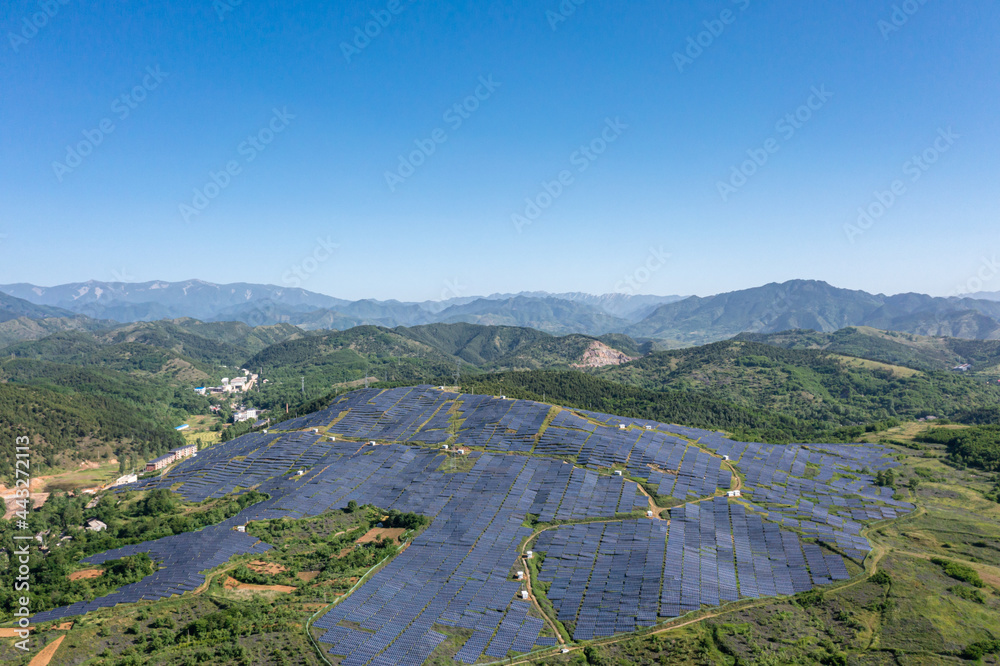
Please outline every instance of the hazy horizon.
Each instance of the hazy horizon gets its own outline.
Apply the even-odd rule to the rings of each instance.
[[[91,278],[84,280],[76,280],[63,283],[45,285],[27,282],[13,283],[6,283],[6,286],[17,284],[26,284],[44,289],[52,289],[68,285],[94,283],[108,283],[130,285],[139,285],[155,283],[183,284],[190,282],[199,282],[216,286],[225,286],[233,284],[244,284],[293,289],[298,288],[321,295],[349,301],[363,301],[367,300],[385,302],[396,301],[406,303],[443,302],[459,299],[486,299],[498,297],[514,297],[524,295],[539,294],[554,297],[564,294],[580,294],[594,297],[623,296],[653,298],[668,298],[681,300],[692,297],[704,298],[724,294],[745,291],[770,285],[798,281],[810,282],[818,281],[807,278],[798,278],[780,283],[773,282],[748,286],[722,292],[685,294],[677,293],[652,293],[623,291],[598,293],[574,290],[556,292],[534,289],[515,292],[506,290],[494,291],[483,293],[468,293],[460,295],[444,295],[440,297],[412,300],[390,296],[386,298],[367,296],[348,298],[338,293],[315,290],[305,286],[293,287],[285,285],[257,282],[250,280],[235,280],[231,282],[214,282],[198,278],[191,278],[180,280],[166,280],[156,279],[137,281],[101,280]],[[972,293],[935,295],[930,293],[925,295],[940,297],[977,298],[981,295],[996,295],[1000,292],[980,291]],[[856,289],[873,295],[892,296],[911,293],[924,293],[915,291],[891,292],[882,292],[864,289]],[[848,289],[839,285],[825,282],[835,289]],[[450,285],[447,290],[450,294],[459,285]]]

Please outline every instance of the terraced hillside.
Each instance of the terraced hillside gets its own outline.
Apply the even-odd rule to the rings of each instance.
[[[235,528],[255,521],[306,518],[357,504],[430,517],[430,526],[346,596],[317,610],[312,633],[328,658],[342,665],[491,662],[526,652],[536,659],[558,646],[635,631],[710,606],[806,591],[857,575],[870,548],[864,525],[905,514],[913,507],[874,482],[898,463],[879,445],[773,445],[740,443],[710,431],[536,403],[423,387],[359,391],[344,395],[326,409],[203,451],[163,474],[128,486],[128,492],[168,488],[189,502],[219,497],[251,488],[271,496],[217,525],[95,555],[85,561],[91,566],[146,552],[159,566],[153,575],[109,595],[34,615],[35,624],[107,611],[113,607],[186,595],[206,584],[206,573],[235,557],[267,558],[273,546]]]

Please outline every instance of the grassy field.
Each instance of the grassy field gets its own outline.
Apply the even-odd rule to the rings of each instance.
[[[180,432],[187,444],[198,444],[200,439],[202,446],[208,446],[213,445],[219,442],[221,438],[221,431],[212,431],[211,427],[216,424],[220,423],[220,419],[213,415],[199,415],[192,416],[185,422],[191,427]]]
[[[41,478],[44,483],[44,491],[50,491],[56,489],[76,492],[81,489],[100,486],[116,479],[121,475],[117,461],[110,461],[102,463],[96,463]]]

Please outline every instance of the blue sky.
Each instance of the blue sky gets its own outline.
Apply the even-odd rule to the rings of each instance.
[[[0,281],[49,285],[85,279],[250,281],[297,286],[342,297],[417,300],[519,290],[709,294],[795,278],[824,279],[837,286],[889,293],[916,291],[946,296],[966,286],[1000,291],[998,227],[1000,10],[992,1],[970,0],[957,9],[938,0],[813,3],[749,0],[605,3],[592,0],[491,3],[399,1],[262,3],[251,0],[103,3],[5,1],[0,43]]]

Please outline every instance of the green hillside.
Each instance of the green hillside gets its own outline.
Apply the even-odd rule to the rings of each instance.
[[[558,337],[530,328],[507,326],[485,326],[462,323],[450,324],[434,324],[409,328],[400,327],[393,330],[399,334],[423,343],[444,353],[461,359],[481,369],[498,370],[520,369],[567,368],[580,361],[584,353],[596,340],[631,357],[639,357],[650,350],[651,343],[642,344],[623,334],[608,334],[598,337],[579,334],[572,334]]]
[[[483,326],[465,323],[434,324],[409,328],[401,327],[394,329],[396,333],[434,348],[448,355],[457,357],[476,366],[492,365],[501,359],[539,341],[553,339],[552,335],[530,328],[503,326]]]
[[[104,344],[90,335],[78,332],[58,334],[36,341],[11,345],[2,351],[7,359],[25,359],[52,362],[83,367],[93,367],[143,375],[171,378],[184,385],[201,384],[221,377],[223,369],[214,361],[183,356],[170,349],[157,346],[144,342],[121,342],[113,344]]]
[[[1000,400],[1000,387],[957,373],[945,371],[922,372],[903,367],[862,360],[818,350],[792,350],[751,342],[728,341],[682,350],[655,353],[627,365],[599,370],[599,376],[608,380],[653,390],[676,390],[707,395],[752,409],[784,414],[834,427],[868,423],[890,418],[910,419],[924,416],[959,417],[967,411],[996,406]]]
[[[205,323],[190,318],[170,321],[146,322],[126,325],[95,335],[104,344],[116,344],[135,342],[172,351],[177,354],[202,362],[226,365],[231,367],[238,366],[249,357],[276,343],[305,336],[304,332],[291,325],[281,325],[253,328],[240,322]]]
[[[108,323],[81,315],[70,317],[52,317],[41,319],[35,319],[24,316],[0,322],[0,350],[9,345],[24,341],[37,340],[59,332],[70,331],[95,331],[106,327]]]
[[[924,370],[947,370],[964,363],[973,364],[973,372],[1000,374],[1000,340],[971,340],[943,337],[930,337],[864,327],[850,327],[831,333],[824,333],[808,330],[796,330],[767,334],[741,334],[734,339],[794,349],[817,349]]]
[[[74,313],[55,307],[35,304],[25,300],[0,292],[0,323],[24,317],[36,319],[73,317]]]
[[[529,327],[557,335],[580,333],[596,335],[612,332],[620,332],[628,325],[629,321],[609,315],[595,307],[581,302],[572,302],[554,298],[532,298],[517,296],[504,300],[479,299],[470,303],[449,307],[437,315],[438,319],[446,323],[468,322],[488,326],[500,325]]]
[[[503,326],[485,326],[457,323],[390,329],[372,326],[357,327],[347,331],[318,334],[273,345],[245,362],[243,366],[255,369],[262,368],[268,383],[247,399],[254,404],[269,409],[321,397],[338,387],[363,383],[366,376],[392,384],[453,383],[456,371],[460,366],[462,375],[475,375],[482,371],[517,370],[549,368],[567,369],[580,360],[584,352],[599,339],[581,335],[558,337],[528,328]],[[625,336],[608,336],[608,342],[636,352],[640,345]],[[306,389],[302,390],[303,377]]]
[[[12,436],[31,437],[33,454],[32,469],[36,476],[56,468],[72,467],[84,460],[92,461],[131,455],[147,460],[182,444],[185,440],[172,428],[190,413],[207,412],[208,402],[192,392],[174,388],[164,383],[136,378],[118,372],[19,360],[0,363],[0,429]],[[8,456],[0,459],[0,477],[10,486],[13,459]]]
[[[353,382],[363,382],[366,376],[390,382],[407,382],[418,383],[454,374],[458,360],[421,342],[407,338],[394,331],[373,326],[363,326],[344,331],[334,331],[275,344],[247,360],[244,366],[261,370],[268,381],[258,392],[247,397],[251,404],[270,409],[315,399],[328,394],[337,386]],[[303,377],[306,389],[302,391]]]

